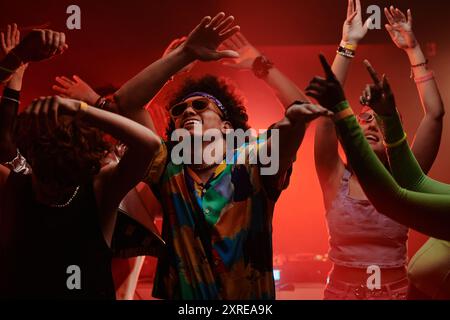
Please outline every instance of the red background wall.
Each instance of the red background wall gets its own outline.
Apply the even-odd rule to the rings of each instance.
[[[222,10],[235,16],[247,38],[274,61],[278,67],[292,78],[303,89],[314,75],[322,73],[316,55],[322,51],[331,60],[341,36],[341,29],[346,10],[346,0],[302,1],[148,1],[77,1],[82,13],[82,30],[70,31],[65,28],[67,6],[75,2],[49,0],[34,2],[19,0],[14,2],[0,1],[0,28],[13,21],[27,27],[49,24],[51,28],[66,32],[70,49],[66,54],[53,60],[31,66],[27,72],[23,93],[23,107],[35,97],[50,94],[54,77],[60,75],[70,76],[76,74],[95,87],[109,84],[120,85],[144,67],[159,57],[168,43],[175,37],[187,34],[203,15],[211,15]],[[323,253],[327,251],[327,234],[320,188],[318,184],[313,162],[313,125],[310,129],[299,152],[290,187],[282,195],[276,208],[274,224],[274,254]],[[361,61],[367,57],[378,70],[389,74],[409,135],[417,128],[422,115],[419,99],[413,82],[409,78],[409,64],[405,54],[395,47],[384,30],[373,30],[366,38],[355,59],[346,89],[349,98],[353,105],[357,105],[359,94],[369,80]],[[437,44],[437,51],[432,53],[430,66],[434,69],[447,105],[450,100],[449,32],[446,1],[406,1],[393,1],[403,9],[411,8],[415,17],[415,29],[424,48],[430,43]],[[229,70],[217,63],[198,65],[194,72],[198,74],[206,72],[228,76],[234,80],[247,99],[251,125],[256,128],[265,128],[282,117],[282,109],[269,89],[251,74]],[[450,146],[448,142],[450,124],[447,116],[442,148],[431,173],[432,177],[445,182],[450,182],[450,173],[447,168],[450,158]],[[414,253],[426,238],[413,232],[410,243],[410,253]],[[387,5],[387,1],[363,1],[363,5],[376,4]]]

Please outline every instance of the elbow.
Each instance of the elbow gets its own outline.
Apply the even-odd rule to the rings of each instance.
[[[147,139],[147,140],[143,145],[141,149],[143,155],[151,161],[152,160],[154,155],[158,152],[161,146],[161,141],[155,137],[151,137],[153,138]]]

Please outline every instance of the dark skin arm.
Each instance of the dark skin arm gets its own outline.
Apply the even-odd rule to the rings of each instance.
[[[204,17],[198,26],[190,33],[185,42],[168,54],[150,65],[129,81],[118,90],[114,96],[119,112],[123,115],[149,128],[149,122],[150,116],[144,107],[160,90],[169,79],[175,74],[196,60],[207,61],[213,61],[228,57],[236,57],[237,53],[228,50],[222,51],[216,51],[220,44],[239,30],[238,26],[232,26],[234,19],[232,16],[226,17],[224,13],[220,13],[214,17]]]

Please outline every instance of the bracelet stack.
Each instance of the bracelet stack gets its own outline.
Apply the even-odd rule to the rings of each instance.
[[[343,42],[339,45],[337,52],[337,54],[338,54],[347,58],[353,59],[355,57],[357,45],[348,44]]]
[[[414,69],[422,67],[426,67],[428,65],[429,61],[427,58],[425,62],[414,65],[411,65],[411,79],[414,79],[415,77],[414,73]]]
[[[431,80],[434,79],[434,75],[433,71],[429,71],[428,73],[423,76],[419,77],[415,77],[414,80],[416,84],[418,84],[426,82]]]

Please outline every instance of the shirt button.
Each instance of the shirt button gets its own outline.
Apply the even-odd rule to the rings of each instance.
[[[205,209],[205,213],[209,214],[210,210],[209,209]]]

